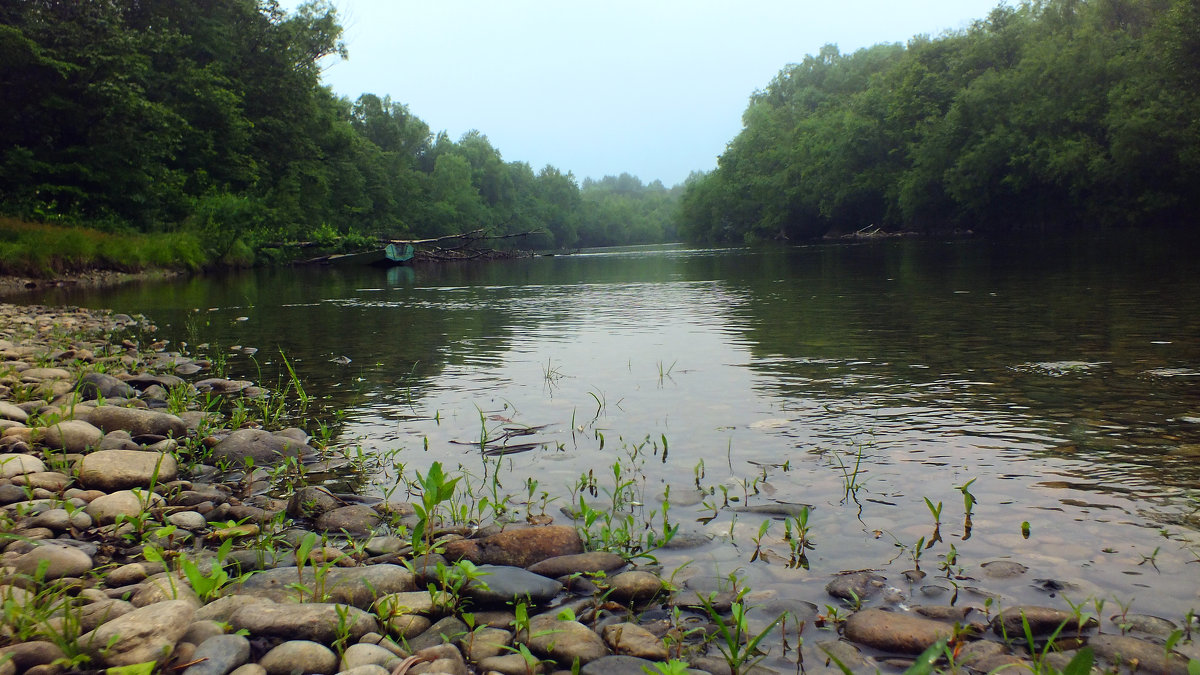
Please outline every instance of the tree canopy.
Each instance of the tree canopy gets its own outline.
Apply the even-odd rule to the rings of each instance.
[[[681,232],[694,240],[726,242],[808,238],[856,232],[866,228],[921,232],[965,230],[993,233],[1032,228],[1047,230],[1171,224],[1193,221],[1200,203],[1200,46],[1200,10],[1193,0],[1031,0],[1014,7],[1002,5],[967,29],[932,38],[918,35],[905,45],[883,44],[844,55],[832,44],[781,71],[766,87],[752,96],[744,114],[742,131],[729,143],[714,171],[689,178],[682,204]]]
[[[22,0],[0,6],[0,82],[8,114],[0,118],[0,211],[19,217],[96,226],[116,232],[195,232],[215,259],[245,260],[264,243],[308,239],[316,232],[398,238],[436,236],[484,228],[496,234],[540,231],[528,245],[550,247],[665,240],[672,232],[679,192],[647,188],[609,199],[586,196],[573,176],[549,165],[537,171],[524,162],[506,161],[483,133],[471,130],[456,141],[432,130],[403,104],[368,92],[353,101],[339,97],[321,83],[321,59],[347,56],[334,8],[328,1],[315,0],[288,15],[272,0],[139,0],[135,2],[80,2],[76,0]]]

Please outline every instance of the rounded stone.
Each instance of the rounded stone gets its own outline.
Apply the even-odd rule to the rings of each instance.
[[[92,557],[79,548],[57,544],[44,543],[23,554],[14,560],[12,564],[18,573],[33,576],[44,568],[44,579],[48,580],[80,576],[88,572],[93,566]]]
[[[553,557],[531,565],[527,569],[532,572],[554,578],[580,573],[609,572],[619,569],[626,565],[626,560],[616,553],[596,551],[579,554],[573,554]]]
[[[476,564],[493,564],[525,568],[549,558],[583,552],[583,543],[574,527],[550,525],[509,530],[479,540],[467,539],[448,542],[445,547],[445,556],[449,559],[466,559]]]
[[[46,427],[40,430],[40,440],[49,447],[75,453],[85,452],[98,445],[103,436],[103,431],[90,423],[80,420],[66,420]]]
[[[618,574],[608,580],[611,598],[621,602],[642,602],[650,600],[663,591],[665,586],[662,580],[656,575],[648,572],[635,570]]]
[[[586,626],[576,621],[562,621],[553,616],[544,614],[533,617],[530,621],[529,634],[518,635],[518,640],[524,641],[535,654],[551,658],[560,663],[570,664],[577,658],[582,665],[610,654],[600,636]]]
[[[133,611],[105,623],[95,630],[81,636],[78,641],[86,653],[97,663],[109,667],[123,666],[152,661],[165,661],[182,635],[186,632],[195,610],[191,603],[176,600],[157,603]]]
[[[337,508],[322,514],[316,519],[315,524],[317,529],[328,532],[344,532],[349,536],[364,537],[369,536],[382,520],[381,516],[369,506],[363,505],[351,505]]]
[[[183,675],[225,675],[236,668],[246,663],[250,655],[250,643],[245,637],[238,635],[228,635],[218,634],[201,641],[192,656],[193,665],[183,671]],[[188,634],[193,632],[197,624],[193,624],[189,629]]]
[[[21,423],[25,423],[28,419],[28,413],[15,405],[4,401],[0,401],[0,419],[9,420]]]
[[[123,490],[136,487],[149,488],[155,483],[163,483],[175,480],[178,474],[177,460],[169,454],[132,450],[100,450],[84,457],[79,464],[79,476],[81,484],[86,488],[107,491]]]
[[[1081,626],[1078,616],[1063,610],[1038,606],[1018,606],[1007,608],[998,613],[992,622],[992,629],[997,635],[1018,637],[1023,636],[1026,623],[1035,636],[1049,634],[1062,628],[1062,637],[1066,637],[1069,632],[1077,632],[1098,624],[1094,618],[1088,617]]]
[[[186,434],[186,424],[178,417],[168,413],[143,409],[114,406],[98,406],[89,414],[88,419],[90,423],[106,432],[118,430],[127,431],[131,436],[150,435],[178,438],[183,438]]]
[[[123,516],[127,518],[136,517],[149,507],[165,503],[164,499],[159,495],[142,490],[122,490],[93,499],[84,510],[99,525],[108,525],[114,523],[118,516]]]
[[[618,624],[611,624],[604,627],[602,633],[604,640],[613,651],[620,654],[653,660],[664,660],[668,659],[668,653],[663,641],[646,629],[636,624],[626,622]]]
[[[83,375],[77,391],[84,400],[94,400],[100,397],[108,399],[119,398],[133,398],[137,396],[136,390],[124,381],[105,373],[90,372]]]
[[[466,588],[464,593],[483,606],[522,602],[535,605],[546,603],[555,597],[562,589],[562,585],[554,580],[518,567],[491,565],[480,565],[475,569],[480,575],[479,581],[471,581]]]
[[[292,438],[276,435],[260,429],[240,429],[233,432],[213,447],[213,461],[225,460],[239,466],[248,458],[252,459],[256,465],[267,465],[275,463],[287,457],[300,457],[315,454],[315,450],[307,445]]]
[[[384,666],[398,657],[390,651],[377,645],[360,643],[349,646],[343,654],[338,668],[343,671],[368,665]]]
[[[181,511],[172,514],[167,517],[167,521],[171,524],[183,529],[190,530],[202,529],[207,526],[207,521],[203,515],[195,511]]]
[[[305,603],[301,604],[268,604],[250,605],[239,608],[231,614],[229,622],[235,631],[245,629],[252,635],[296,638],[330,644],[339,637],[338,626],[343,622],[350,640],[356,641],[365,633],[378,631],[378,626],[374,617],[362,610],[351,606],[328,603]]]
[[[996,560],[983,563],[980,566],[983,570],[986,577],[994,579],[1007,579],[1016,577],[1025,573],[1029,568],[1021,563],[1005,560]]]
[[[295,672],[324,675],[331,675],[337,671],[338,657],[334,652],[320,643],[304,640],[293,640],[281,644],[270,650],[259,662],[268,675],[290,675]]]
[[[852,614],[846,621],[843,631],[844,636],[852,642],[888,652],[910,654],[919,654],[942,638],[948,638],[954,635],[954,626],[951,624],[906,614],[875,609],[867,609]]]
[[[0,478],[12,478],[15,476],[34,473],[45,472],[46,467],[42,460],[35,456],[23,454],[13,454],[11,455],[0,455]]]

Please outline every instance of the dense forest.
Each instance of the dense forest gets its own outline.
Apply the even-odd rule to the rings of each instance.
[[[365,243],[372,238],[431,237],[483,228],[494,234],[538,232],[516,244],[528,248],[563,248],[602,244],[647,243],[674,238],[681,187],[673,190],[626,175],[578,184],[573,174],[549,166],[536,170],[521,161],[506,161],[483,133],[472,131],[455,140],[436,132],[400,102],[371,94],[342,99],[321,83],[321,60],[347,56],[336,14],[328,2],[312,2],[287,15],[274,0],[140,0],[129,2],[23,0],[0,4],[0,83],[6,114],[0,117],[0,213],[22,220],[77,225],[133,234],[182,233],[200,242],[205,260],[250,261],[270,243],[304,241]]]
[[[1038,0],[1000,7],[965,30],[841,54],[834,45],[783,69],[767,87],[753,95],[743,117],[743,130],[730,142],[713,172],[689,178],[683,200],[680,233],[694,240],[724,242],[794,240],[867,231],[932,232],[962,230],[996,234],[1020,230],[1053,231],[1194,223],[1200,204],[1200,4],[1193,0]]]

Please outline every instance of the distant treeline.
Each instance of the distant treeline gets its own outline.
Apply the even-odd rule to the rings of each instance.
[[[273,0],[141,0],[137,2],[24,0],[0,3],[0,83],[5,114],[0,116],[0,213],[28,220],[93,226],[105,231],[149,234],[180,233],[197,237],[208,260],[247,261],[269,243],[306,241],[366,243],[370,238],[430,237],[484,228],[495,234],[541,232],[515,244],[527,248],[654,242],[673,238],[680,193],[624,175],[578,185],[574,177],[550,165],[536,171],[524,162],[505,161],[484,135],[473,130],[454,142],[444,133],[435,134],[403,104],[368,93],[351,102],[321,85],[321,59],[346,54],[333,5],[316,1],[286,15]]]
[[[680,232],[691,239],[724,242],[808,238],[873,229],[926,232],[966,229],[993,233],[1030,228],[1046,230],[1194,223],[1200,204],[1200,4],[1193,0],[1040,0],[997,8],[965,30],[842,54],[833,45],[785,69],[763,90],[754,94],[743,117],[744,129],[728,146],[715,171],[689,179],[683,200]]]

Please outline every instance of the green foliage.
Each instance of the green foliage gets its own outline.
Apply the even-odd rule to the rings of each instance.
[[[542,248],[663,241],[674,237],[673,213],[680,193],[626,176],[597,183],[594,198],[584,199],[574,176],[549,166],[536,173],[527,163],[506,162],[484,134],[471,130],[455,142],[443,134],[437,136],[403,104],[367,93],[354,100],[336,98],[320,81],[321,59],[347,55],[334,5],[326,0],[312,0],[288,15],[274,2],[232,0],[218,3],[11,3],[0,10],[0,85],[6,93],[6,114],[0,122],[0,212],[29,221],[163,235],[143,247],[97,250],[90,234],[60,234],[49,249],[31,235],[15,242],[0,238],[6,271],[48,274],[85,266],[241,265],[283,257],[281,245],[305,241],[343,252],[376,246],[379,238],[428,237],[483,229],[491,235],[532,234],[495,241]],[[622,182],[620,191],[607,190],[608,182]]]
[[[530,233],[530,237],[496,240],[531,248],[660,242],[674,237],[673,214],[680,194],[627,176],[603,179],[585,200],[574,177],[549,166],[536,173],[524,162],[506,162],[483,133],[471,130],[455,142],[443,134],[437,136],[403,104],[368,93],[353,101],[336,97],[320,83],[320,59],[347,55],[334,6],[327,0],[311,0],[288,15],[274,1],[230,0],[213,5],[184,2],[22,2],[0,9],[0,53],[6,61],[0,84],[9,93],[0,125],[0,212],[30,221],[163,235],[143,245],[98,249],[91,234],[59,233],[49,247],[27,232],[21,240],[0,239],[6,272],[50,274],[82,267],[196,267],[201,264],[245,265],[286,256],[281,246],[306,240],[332,251],[356,251],[378,244],[378,238],[433,237],[483,229],[491,235]]]
[[[937,37],[917,36],[904,45],[879,45],[844,55],[832,44],[782,71],[765,89],[753,95],[743,117],[744,129],[729,145],[714,172],[689,178],[682,204],[682,233],[693,240],[727,242],[806,238],[874,231],[931,231],[965,229],[995,233],[1027,228],[1110,227],[1193,221],[1200,197],[1192,187],[1200,177],[1200,65],[1200,12],[1188,0],[1029,0],[1017,6],[1000,6],[965,30]]]

